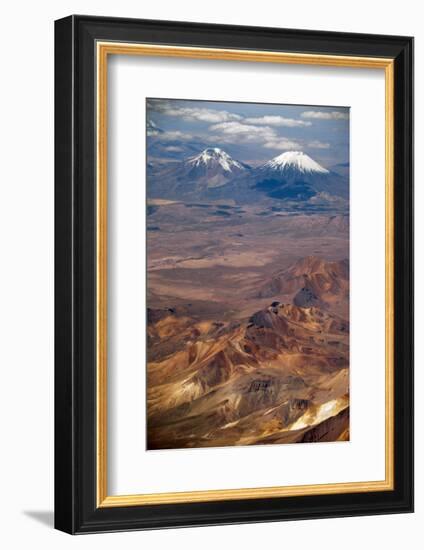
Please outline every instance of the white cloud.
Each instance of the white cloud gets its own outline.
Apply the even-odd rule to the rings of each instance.
[[[241,116],[225,111],[217,111],[209,109],[201,108],[174,108],[166,111],[165,110],[165,114],[172,116],[178,116],[183,118],[187,121],[192,121],[196,120],[211,123],[216,123],[228,121],[240,120]]]
[[[208,134],[202,138],[217,144],[234,143],[246,143],[257,144],[267,149],[282,150],[301,150],[305,148],[318,149],[330,149],[330,144],[316,140],[306,141],[302,139],[290,138],[279,134],[278,127],[303,127],[313,124],[307,120],[303,120],[288,118],[277,115],[266,115],[259,117],[250,117],[244,118],[240,116],[223,110],[217,111],[212,109],[184,107],[166,100],[149,100],[148,105],[153,110],[170,116],[181,117],[185,120],[199,120],[212,123],[208,128]],[[330,119],[347,118],[346,114],[340,111],[306,111],[301,114],[302,118]],[[196,139],[192,134],[177,130],[171,130],[159,134],[162,141],[180,141]],[[157,128],[153,122],[149,129],[152,135],[156,135]]]
[[[295,119],[288,118],[276,115],[267,115],[260,117],[254,117],[246,118],[242,121],[250,124],[269,125],[273,126],[292,127],[300,127],[311,126],[312,122]]]
[[[181,147],[175,146],[169,146],[165,147],[165,149],[170,152],[182,152],[185,150]]]
[[[160,134],[160,139],[168,141],[173,140],[193,140],[193,135],[176,130],[174,131],[167,131]]]
[[[234,141],[246,141],[253,142],[266,140],[276,138],[276,134],[275,130],[267,126],[255,126],[236,121],[229,122],[224,122],[212,125],[209,129],[217,133],[222,137],[228,141],[230,137]]]
[[[242,122],[226,122],[217,124],[210,126],[210,129],[217,133],[211,137],[218,143],[257,143],[266,148],[280,150],[303,149],[300,142],[278,135],[274,128],[259,125],[245,124]]]
[[[227,111],[202,108],[183,107],[165,100],[149,100],[147,104],[148,108],[172,117],[180,117],[187,121],[201,121],[211,123],[240,120],[241,116]]]
[[[339,111],[307,111],[303,112],[299,115],[303,118],[310,119],[333,120],[344,120],[349,118],[348,113]]]
[[[278,138],[278,139],[267,141],[264,145],[265,148],[280,150],[301,150],[303,149],[302,145],[298,142],[285,138]]]
[[[323,142],[317,140],[313,140],[313,141],[307,143],[307,147],[311,148],[320,149],[329,149],[331,144]]]

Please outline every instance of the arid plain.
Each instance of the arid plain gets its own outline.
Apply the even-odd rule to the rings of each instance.
[[[148,268],[148,354],[147,377],[148,449],[179,448],[301,442],[344,441],[349,439],[349,220],[347,213],[322,212],[304,213],[278,207],[269,201],[263,204],[238,204],[232,200],[190,201],[155,199],[148,200],[147,248]]]

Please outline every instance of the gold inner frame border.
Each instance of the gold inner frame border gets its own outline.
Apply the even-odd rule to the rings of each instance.
[[[97,386],[96,435],[97,507],[140,506],[144,505],[204,502],[232,500],[383,491],[394,490],[394,259],[394,60],[390,58],[380,58],[243,50],[96,41],[97,80],[96,98],[97,104],[97,144],[96,157],[97,221],[96,225],[97,241],[96,268],[97,280],[96,313],[97,326],[96,345],[96,374]],[[321,484],[210,490],[181,492],[117,495],[108,495],[107,482],[107,265],[107,80],[108,55],[128,55],[222,60],[360,68],[383,69],[385,73],[385,304],[385,480]]]

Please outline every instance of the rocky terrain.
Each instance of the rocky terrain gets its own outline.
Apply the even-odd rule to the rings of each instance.
[[[349,227],[347,178],[326,169],[301,152],[282,154],[254,169],[232,158],[219,148],[209,148],[182,161],[169,162],[164,166],[148,165],[147,244],[147,419],[147,449],[190,448],[217,446],[343,441],[349,440]]]
[[[339,282],[334,264],[310,256],[277,276],[279,288],[272,288],[272,294],[292,295],[292,300],[285,303],[275,300],[245,319],[221,322],[190,315],[188,308],[148,309],[148,449],[277,443],[346,440],[349,434],[348,410],[349,402],[349,324],[347,318],[334,312],[333,302],[343,302],[346,310],[348,287],[348,262],[335,263],[344,276]],[[299,303],[299,294],[309,289],[316,303]],[[298,269],[305,272],[297,278]]]

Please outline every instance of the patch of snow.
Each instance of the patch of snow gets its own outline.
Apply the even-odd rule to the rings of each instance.
[[[232,172],[234,168],[241,170],[245,170],[242,164],[235,160],[223,150],[217,147],[214,148],[208,148],[203,151],[198,155],[188,160],[188,163],[193,166],[206,166],[206,167],[215,165],[218,163],[224,171]]]
[[[156,136],[159,134],[163,133],[163,130],[158,127],[151,119],[148,119],[147,122],[147,135],[150,136]]]
[[[325,174],[330,172],[315,161],[305,153],[300,151],[289,151],[280,155],[265,163],[262,167],[264,169],[272,169],[280,171],[283,171],[289,168],[295,169],[303,173],[313,173],[313,172]]]

